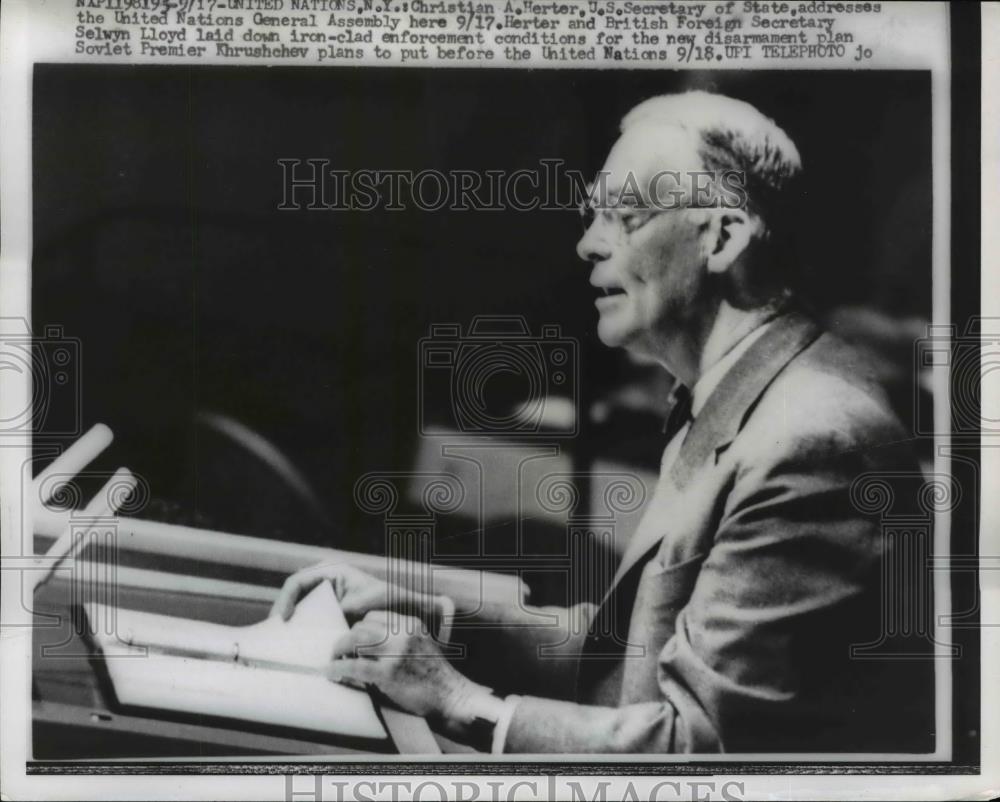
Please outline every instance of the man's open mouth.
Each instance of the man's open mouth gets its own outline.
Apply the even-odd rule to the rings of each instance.
[[[616,287],[602,287],[601,289],[606,297],[608,297],[616,295],[625,294],[624,288]]]

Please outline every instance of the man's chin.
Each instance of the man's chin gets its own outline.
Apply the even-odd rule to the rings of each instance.
[[[598,337],[603,344],[610,348],[626,347],[632,338],[631,333],[628,328],[617,321],[602,316],[598,321],[597,332]]]

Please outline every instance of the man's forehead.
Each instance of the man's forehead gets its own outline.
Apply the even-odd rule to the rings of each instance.
[[[604,186],[609,194],[618,194],[622,188],[635,183],[643,186],[661,171],[696,171],[702,169],[701,159],[698,155],[696,137],[689,130],[668,121],[642,121],[634,124],[624,131],[612,148],[602,169]]]

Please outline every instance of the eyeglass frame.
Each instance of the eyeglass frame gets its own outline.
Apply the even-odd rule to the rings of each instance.
[[[584,232],[588,231],[597,217],[599,210],[606,221],[614,226],[627,236],[631,235],[665,212],[696,208],[701,208],[687,204],[672,206],[660,206],[656,204],[649,204],[642,206],[626,205],[621,202],[596,206],[589,197],[579,202],[578,209]],[[641,221],[634,225],[630,225],[625,219],[626,215],[642,211],[650,212]]]

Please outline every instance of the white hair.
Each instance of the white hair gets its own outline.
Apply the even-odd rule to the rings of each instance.
[[[775,223],[781,195],[790,181],[802,171],[801,159],[797,148],[787,134],[773,121],[748,103],[722,95],[701,91],[691,91],[684,93],[655,96],[637,105],[623,118],[620,126],[622,133],[636,124],[647,123],[669,125],[688,131],[696,138],[698,152],[705,169],[718,172],[736,171],[742,174],[748,197],[748,208],[760,217],[768,229]]]

